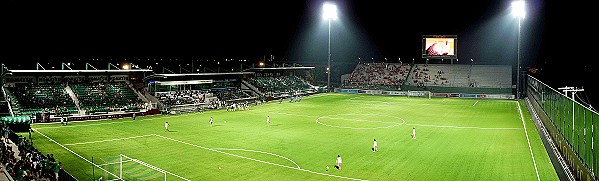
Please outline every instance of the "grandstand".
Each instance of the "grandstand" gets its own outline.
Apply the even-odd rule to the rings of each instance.
[[[343,88],[348,89],[377,90],[385,90],[389,91],[400,90],[423,90],[438,93],[483,93],[506,94],[511,94],[512,79],[511,74],[511,67],[503,65],[476,65],[454,64],[417,64],[379,63],[366,63],[362,64],[358,64],[352,73],[347,76],[343,83]]]
[[[6,94],[11,103],[14,114],[19,115],[33,115],[42,112],[50,112],[58,114],[70,114],[79,113],[73,101],[69,96],[63,85],[50,83],[48,84],[35,84],[29,83],[27,84],[17,84],[12,87],[6,87]]]
[[[346,88],[373,89],[378,90],[380,89],[385,90],[399,90],[400,85],[402,85],[406,80],[406,78],[410,71],[410,66],[406,64],[386,63],[365,63],[363,64],[358,64],[354,70],[345,81],[343,85]]]
[[[71,84],[71,86],[80,104],[81,109],[89,113],[104,112],[111,112],[117,110],[122,110],[129,111],[137,109],[138,105],[142,104],[142,101],[125,82],[115,82],[113,83],[103,83]]]

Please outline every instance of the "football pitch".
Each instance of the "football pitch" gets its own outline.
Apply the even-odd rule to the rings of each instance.
[[[222,110],[164,116],[151,116],[111,120],[71,123],[65,127],[59,124],[32,125],[35,131],[32,135],[34,144],[42,153],[51,153],[64,165],[64,169],[80,180],[112,180],[122,176],[124,180],[164,180],[164,176],[169,180],[434,180],[559,180],[524,103],[508,100],[402,97],[329,93],[305,97],[301,102],[290,103],[287,99],[280,104],[276,101],[233,112]],[[341,170],[334,168],[338,154],[343,161]],[[372,150],[374,138],[378,144],[378,153]],[[169,122],[170,132],[165,132],[164,123]],[[411,137],[413,127],[416,131],[416,140]],[[214,118],[214,125],[209,124],[210,117]],[[270,126],[265,122],[270,115]]]

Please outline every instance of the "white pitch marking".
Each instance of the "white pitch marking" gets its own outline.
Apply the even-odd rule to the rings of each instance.
[[[472,106],[474,107],[479,101],[477,100]]]
[[[531,154],[531,156],[535,169],[536,174],[538,181],[540,181],[540,179],[538,171],[536,162],[534,158],[534,154],[533,154],[529,138],[526,127],[522,112],[520,105],[518,101],[516,101],[517,106],[518,104],[518,109],[522,122],[526,136],[528,144],[529,149]]]
[[[519,130],[523,128],[492,128],[474,127],[467,127],[459,126],[441,125],[436,125],[418,124],[405,124],[408,125],[421,126],[428,127],[432,127],[447,128],[451,128],[468,129],[474,129],[491,130]]]
[[[239,149],[229,148],[213,148],[211,149],[220,150],[224,150],[237,151],[241,151],[252,152],[266,154],[279,157],[287,160],[291,162],[297,166],[297,168],[301,168],[300,167],[297,163],[290,159],[280,155],[272,153],[260,151],[254,150]]]
[[[83,125],[79,125],[61,126],[51,127],[47,127],[35,128],[38,129],[49,129],[64,128],[81,127],[94,126],[103,125],[118,124],[135,122],[144,121],[157,120],[171,118],[175,118],[185,116],[197,115],[206,113],[208,112],[202,112],[198,113],[193,113],[183,114],[171,116],[166,116],[154,118],[144,119],[142,119],[134,121],[133,120],[127,121],[122,121],[105,123],[87,124]],[[124,118],[119,118],[122,119],[126,119]],[[108,121],[106,120],[101,120],[104,121]]]
[[[182,141],[167,137],[159,135],[156,135],[156,136],[169,140],[177,142],[191,146],[216,152],[236,157],[250,160],[258,162],[272,165],[287,168],[293,169],[315,174],[333,177],[351,180],[363,181],[367,181],[366,180],[355,178],[341,176],[328,174],[324,173],[316,172],[309,170],[278,164],[260,160],[252,158],[242,156],[217,150],[215,149],[205,147]]]
[[[368,130],[386,128],[391,128],[399,126],[405,124],[405,120],[401,118],[394,116],[385,115],[373,114],[336,114],[332,115],[318,117],[316,120],[316,123],[326,126],[331,127],[338,128],[351,129],[364,130]],[[385,123],[394,124],[390,126],[381,127],[367,128],[360,128],[341,126],[337,126],[326,124],[323,123],[319,121],[322,118],[338,119],[345,120],[349,120],[361,122],[372,122]],[[342,118],[333,118],[330,116],[337,116],[340,115],[365,115],[384,116],[398,119],[403,121],[402,123],[390,122],[375,121],[367,120],[358,120]]]
[[[118,138],[105,140],[96,141],[84,142],[76,143],[66,144],[62,144],[66,146],[79,145],[88,144],[97,143],[106,142],[115,141],[131,139],[138,138],[146,137],[150,136],[154,136],[154,134],[147,134],[149,135],[135,136],[122,138]]]

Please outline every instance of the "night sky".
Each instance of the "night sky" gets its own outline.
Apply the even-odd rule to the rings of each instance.
[[[107,1],[41,2],[8,0],[0,8],[2,12],[0,50],[0,61],[14,69],[33,69],[36,62],[57,63],[65,61],[93,64],[98,61],[82,60],[92,57],[103,58],[102,63],[110,58],[136,57],[151,58],[162,58],[170,64],[185,63],[194,59],[247,59],[253,63],[272,54],[277,62],[312,64],[326,63],[327,27],[321,16],[322,1],[215,1],[173,2],[169,1],[111,2]],[[335,1],[339,10],[339,20],[331,23],[331,41],[333,61],[337,64],[353,68],[350,64],[371,59],[395,62],[400,58],[405,62],[410,62],[413,57],[417,63],[424,63],[421,57],[421,35],[458,35],[458,57],[462,63],[473,58],[477,64],[502,64],[515,66],[517,58],[518,22],[510,14],[510,1],[434,1]],[[584,87],[594,103],[598,101],[591,97],[596,91],[595,80],[590,63],[595,59],[593,45],[593,32],[587,24],[597,22],[584,3],[533,0],[527,2],[527,17],[522,21],[521,38],[521,61],[523,67],[534,67],[539,69],[537,76],[553,87],[570,86]],[[178,59],[168,61],[169,57]],[[141,64],[154,62],[136,62]]]

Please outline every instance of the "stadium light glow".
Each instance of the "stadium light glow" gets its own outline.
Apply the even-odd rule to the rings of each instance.
[[[525,2],[521,0],[517,1],[514,1],[511,3],[512,7],[512,15],[517,18],[521,18],[521,19],[525,18],[526,13],[525,8]]]
[[[331,20],[336,20],[337,18],[337,6],[329,2],[325,2],[323,6],[323,18],[328,21],[328,61],[327,72],[327,89],[330,89],[330,79],[331,73],[330,69],[331,65],[331,40],[330,36],[331,32]]]
[[[127,70],[131,67],[129,65],[125,64],[123,64],[122,68],[126,70]]]
[[[333,4],[329,2],[325,2],[323,6],[323,18],[326,20],[336,20],[337,18],[337,9],[336,5]]]

